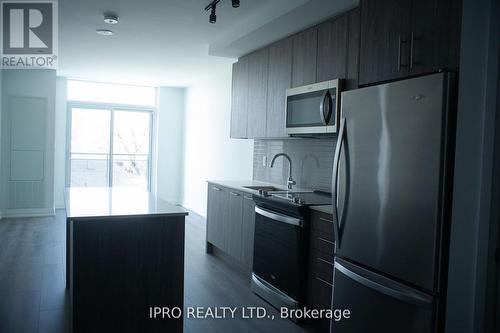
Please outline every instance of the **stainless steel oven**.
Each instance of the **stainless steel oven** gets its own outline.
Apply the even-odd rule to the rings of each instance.
[[[257,205],[255,209],[255,227],[253,271],[251,287],[254,292],[276,307],[298,308],[303,301],[305,295],[307,256],[307,241],[303,218],[299,215],[294,216],[288,213],[273,210]]]
[[[342,79],[336,79],[317,83],[305,86],[288,89],[286,91],[286,133],[290,135],[327,134],[332,134],[337,132],[339,125],[340,92],[342,83]]]

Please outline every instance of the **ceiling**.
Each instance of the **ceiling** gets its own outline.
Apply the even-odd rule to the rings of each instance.
[[[231,0],[222,0],[217,7],[217,24],[210,24],[204,8],[210,0],[59,0],[59,75],[79,79],[159,86],[188,86],[197,80],[210,76],[229,66],[237,57],[319,22],[324,19],[353,7],[357,4],[357,0],[240,0],[241,6],[237,9],[231,8]],[[119,17],[118,25],[108,25],[103,22],[103,12],[114,11]],[[97,28],[109,28],[115,32],[114,36],[101,36],[94,33]]]

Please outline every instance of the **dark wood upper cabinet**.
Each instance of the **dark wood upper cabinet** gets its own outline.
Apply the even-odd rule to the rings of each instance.
[[[359,82],[360,85],[404,77],[408,75],[408,58],[410,30],[410,16],[411,0],[363,0],[361,3],[361,32],[360,49]]]
[[[285,129],[285,123],[286,89],[290,88],[291,84],[292,68],[292,40],[289,38],[271,45],[269,48],[269,60],[268,83],[267,114],[267,127],[266,136],[272,138],[287,137]]]
[[[248,68],[249,70],[248,85],[247,136],[249,138],[261,138],[266,137],[266,125],[268,73],[269,53],[269,49],[265,48],[248,55]]]
[[[360,31],[360,12],[359,8],[356,8],[347,13],[348,25],[348,34],[347,63],[347,70],[344,85],[344,90],[349,90],[358,88],[359,59]]]
[[[293,54],[292,59],[292,87],[300,86],[315,83],[317,80],[316,72],[317,68],[317,54],[318,32],[316,27],[306,30],[291,37],[292,39],[292,50]]]
[[[317,82],[340,78],[345,78],[347,73],[348,30],[348,18],[345,14],[337,17],[318,26],[317,69]]]
[[[378,82],[402,78],[414,75],[435,72],[441,69],[458,70],[459,56],[461,9],[461,0],[361,0],[361,31],[359,77],[360,85],[372,84]]]
[[[318,26],[318,43],[317,66],[317,82],[339,78],[344,79],[344,90],[356,89],[358,86],[359,49],[360,35],[360,25],[359,8],[355,8]]]
[[[232,73],[232,91],[231,114],[230,138],[247,138],[247,119],[248,97],[248,57],[241,57],[237,62],[233,64]]]
[[[411,29],[410,43],[413,43],[413,48],[409,48],[413,50],[413,54],[410,59],[410,74],[418,74],[435,72],[440,69],[458,70],[459,64],[460,31],[461,21],[461,10],[462,2],[458,0],[422,0],[420,1],[413,1]]]

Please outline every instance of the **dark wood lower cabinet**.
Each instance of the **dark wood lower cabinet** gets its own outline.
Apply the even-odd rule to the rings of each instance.
[[[243,196],[241,192],[237,191],[229,190],[229,203],[227,207],[228,213],[228,218],[225,222],[225,229],[224,238],[226,245],[225,249],[227,253],[231,255],[234,259],[238,260],[242,260],[242,228],[243,220],[242,222],[243,204]]]
[[[253,242],[254,232],[255,206],[251,194],[231,189],[216,184],[208,183],[208,190],[207,234],[207,252],[211,253],[214,246],[230,257],[239,266],[246,272],[250,272],[252,268],[253,256]]]
[[[208,196],[207,219],[211,223],[207,223],[207,239],[210,243],[210,245],[214,245],[223,250],[226,250],[226,243],[224,239],[225,227],[225,222],[228,218],[228,212],[227,208],[229,201],[229,191],[226,189],[214,184],[208,183]],[[210,250],[208,245],[206,250]]]
[[[322,212],[312,211],[311,214],[309,259],[308,268],[307,307],[314,309],[331,309],[333,273],[334,249],[333,224],[331,215]],[[315,324],[320,332],[329,332],[331,322],[327,319],[316,319]]]
[[[254,241],[255,217],[255,204],[253,200],[251,195],[245,193],[243,200],[243,216],[242,220],[243,224],[242,229],[242,261],[244,266],[248,271],[252,270],[253,261]]]

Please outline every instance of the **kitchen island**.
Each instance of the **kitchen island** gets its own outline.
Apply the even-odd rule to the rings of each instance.
[[[71,314],[73,332],[182,332],[183,324],[182,315],[179,319],[150,318],[150,307],[183,308],[184,266],[184,221],[188,212],[181,207],[173,205],[144,190],[121,188],[67,188],[66,193],[67,238],[66,255],[66,287],[70,290]]]

